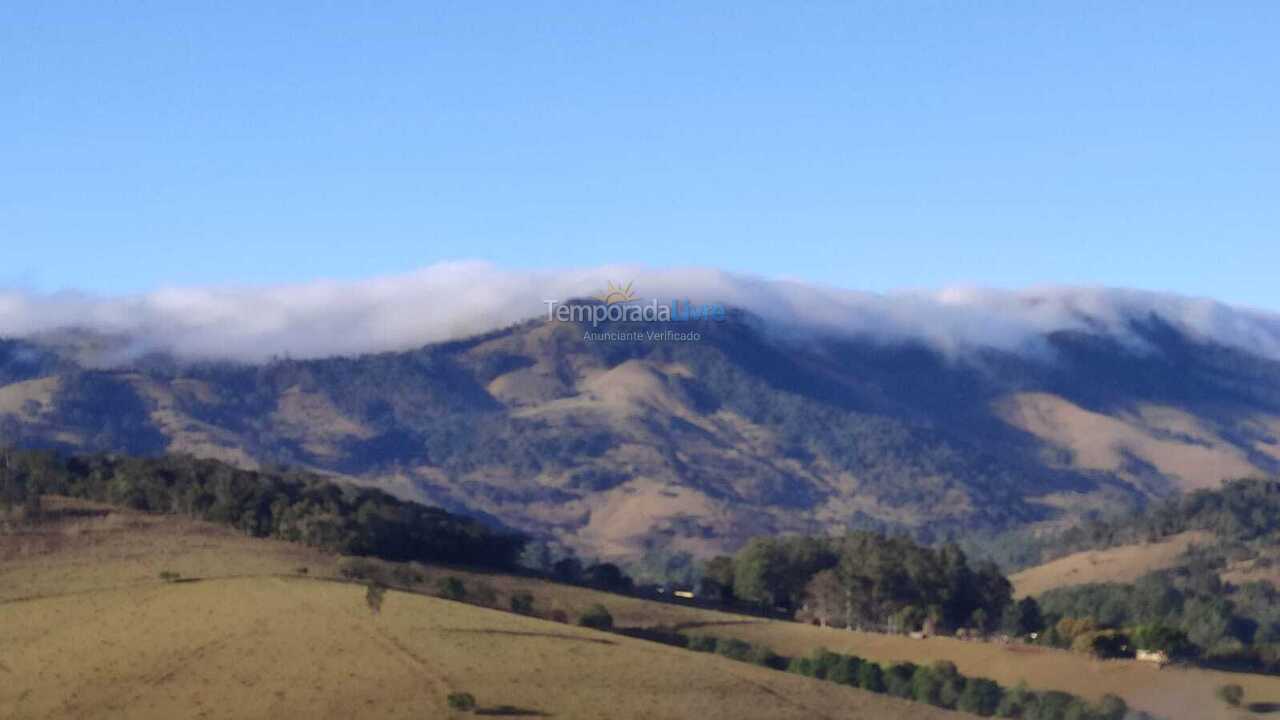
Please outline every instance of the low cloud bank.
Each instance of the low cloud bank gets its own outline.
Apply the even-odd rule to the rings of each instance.
[[[1280,360],[1280,315],[1226,305],[1211,300],[1142,291],[1098,288],[1051,288],[1011,291],[967,288],[875,294],[696,268],[663,269],[621,266],[545,271],[514,271],[481,262],[452,262],[432,265],[411,273],[348,282],[324,281],[265,287],[168,288],[137,296],[97,297],[76,293],[39,294],[0,290],[0,337],[31,338],[67,329],[85,329],[124,339],[106,362],[121,362],[146,351],[166,351],[187,359],[264,360],[278,355],[302,358],[397,350],[468,336],[546,314],[546,301],[601,295],[609,282],[633,285],[637,298],[721,303],[752,311],[781,332],[846,334],[888,341],[919,340],[951,355],[986,346],[1017,352],[1037,347],[1047,332],[1068,329],[1100,331],[1139,345],[1129,323],[1156,315],[1189,335]]]

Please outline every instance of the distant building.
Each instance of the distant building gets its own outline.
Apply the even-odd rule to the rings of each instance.
[[[1155,663],[1162,666],[1169,663],[1170,659],[1167,653],[1160,651],[1146,650],[1140,649],[1136,651],[1136,660]]]

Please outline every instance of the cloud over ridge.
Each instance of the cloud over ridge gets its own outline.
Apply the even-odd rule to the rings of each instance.
[[[75,327],[128,339],[119,360],[148,351],[167,351],[184,358],[259,361],[282,355],[301,358],[400,350],[475,334],[546,314],[546,301],[598,295],[609,282],[633,282],[639,298],[682,299],[740,307],[761,317],[771,327],[788,332],[837,334],[893,341],[922,341],[948,354],[986,346],[1016,352],[1035,346],[1048,331],[1074,329],[1108,333],[1135,342],[1129,323],[1156,315],[1190,336],[1280,360],[1280,315],[1227,305],[1213,300],[1146,291],[1106,288],[1052,287],[1013,291],[974,288],[872,293],[725,272],[709,268],[658,268],[624,265],[544,271],[510,270],[479,261],[440,262],[409,273],[352,281],[320,281],[272,286],[167,288],[133,296],[101,297],[69,292],[46,294],[0,289],[0,337],[28,338]]]

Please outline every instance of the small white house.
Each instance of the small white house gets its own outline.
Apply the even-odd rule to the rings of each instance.
[[[1147,650],[1139,649],[1136,652],[1136,659],[1140,661],[1151,662],[1161,666],[1168,664],[1170,660],[1168,654],[1162,651]]]

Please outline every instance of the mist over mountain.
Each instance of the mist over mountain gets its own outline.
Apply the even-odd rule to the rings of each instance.
[[[615,558],[702,556],[733,549],[754,535],[867,528],[901,530],[931,539],[1102,515],[1230,478],[1280,473],[1280,367],[1275,316],[1199,300],[1121,290],[963,291],[869,295],[702,270],[656,271],[621,268],[524,275],[466,263],[363,284],[321,284],[271,289],[167,291],[130,299],[11,296],[1,317],[11,339],[0,342],[0,438],[11,444],[75,451],[180,452],[218,458],[246,467],[284,463],[314,469],[530,533],[554,546]],[[661,323],[586,323],[544,319],[546,299],[595,296],[611,278],[631,278],[638,296],[725,303],[728,319]],[[591,332],[659,332],[673,328],[698,334],[692,342],[591,340]]]
[[[134,296],[98,297],[71,292],[48,294],[0,290],[0,337],[45,338],[74,328],[101,336],[92,353],[82,353],[81,362],[107,367],[126,364],[149,352],[164,352],[189,360],[225,359],[255,362],[286,356],[300,359],[406,350],[426,344],[460,339],[546,315],[546,301],[598,296],[609,282],[632,284],[639,299],[686,299],[741,308],[762,319],[773,333],[785,336],[834,336],[896,344],[917,341],[949,356],[989,348],[1014,352],[1045,352],[1047,335],[1063,330],[1106,334],[1135,349],[1150,348],[1131,325],[1154,316],[1196,341],[1227,346],[1273,359],[1280,358],[1280,315],[1230,306],[1211,300],[1135,290],[1055,287],[1016,291],[964,288],[879,294],[729,273],[709,268],[652,268],[623,265],[547,271],[509,271],[484,262],[437,263],[412,273],[355,281],[326,281],[274,286],[168,288]]]

